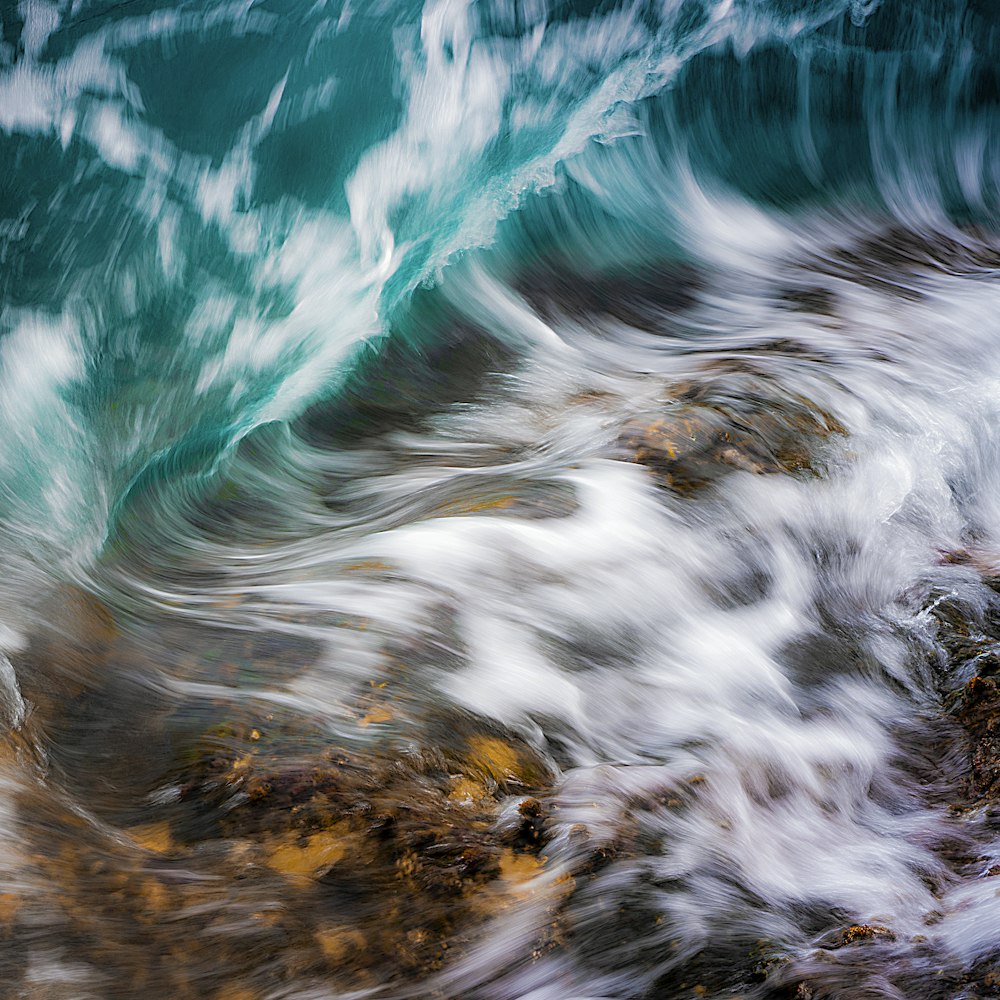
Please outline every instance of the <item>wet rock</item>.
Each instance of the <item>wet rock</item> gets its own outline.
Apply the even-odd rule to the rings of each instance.
[[[617,444],[621,452],[634,461],[649,468],[661,485],[683,495],[710,484],[728,472],[740,470],[756,474],[816,474],[818,445],[833,434],[846,434],[845,428],[829,413],[803,397],[782,393],[778,385],[755,373],[742,372],[736,364],[734,371],[717,372],[704,380],[682,386],[660,414],[635,420],[624,428]]]
[[[364,748],[331,747],[308,749],[312,739],[300,736],[296,744],[284,726],[270,722],[251,727],[247,721],[215,727],[189,756],[185,781],[169,832],[157,826],[133,831],[135,841],[158,853],[172,845],[179,856],[197,848],[207,837],[242,846],[244,870],[258,880],[277,874],[289,887],[275,889],[278,898],[296,890],[314,895],[319,922],[311,934],[319,942],[320,962],[339,960],[341,977],[360,984],[368,970],[396,970],[398,974],[431,971],[473,937],[479,927],[544,866],[539,854],[547,841],[545,800],[537,795],[551,785],[552,775],[544,761],[518,736],[494,726],[454,719],[437,731],[450,735],[420,749],[386,741]],[[520,792],[515,828],[503,828],[498,822],[504,802]],[[364,949],[337,927],[337,915],[351,914],[353,930],[364,937]]]
[[[491,484],[479,477],[471,490],[467,484],[458,484],[450,490],[436,490],[437,494],[444,494],[444,498],[438,497],[424,515],[434,517],[484,515],[533,520],[567,516],[575,512],[579,506],[572,488],[563,483],[545,481],[525,482],[512,479]]]
[[[675,324],[675,316],[693,307],[704,284],[704,276],[691,266],[671,262],[656,268],[642,268],[611,275],[604,273],[579,273],[572,260],[548,260],[535,262],[516,277],[516,288],[545,320],[567,317],[601,328],[612,324],[621,325],[656,334],[668,333]]]
[[[772,979],[790,964],[791,960],[790,956],[767,940],[759,942],[750,953],[749,958],[751,963],[748,981],[753,984],[763,983],[768,980]]]
[[[780,294],[781,301],[792,311],[821,316],[832,317],[837,314],[837,299],[833,291],[818,285],[811,284],[787,289]]]
[[[968,682],[963,690],[957,716],[967,730],[971,740],[971,781],[975,795],[981,800],[995,801],[1000,791],[1000,690],[995,677],[977,675]]]
[[[510,841],[514,847],[522,851],[528,851],[537,850],[544,842],[546,831],[546,815],[543,805],[538,799],[530,797],[521,801],[518,805],[518,814],[520,821],[513,836]]]
[[[258,994],[253,983],[314,976],[349,989],[432,973],[474,941],[488,921],[529,890],[546,866],[542,850],[547,841],[545,793],[553,778],[545,763],[518,735],[470,718],[449,721],[450,740],[422,749],[385,742],[361,748],[315,747],[313,732],[297,732],[289,720],[261,718],[255,726],[242,719],[214,726],[188,754],[182,767],[188,778],[177,801],[152,812],[148,821],[114,832],[79,815],[41,784],[20,805],[34,824],[28,834],[37,873],[53,888],[54,916],[34,915],[34,927],[46,921],[73,945],[73,959],[99,969],[112,994],[175,997]],[[0,913],[0,926],[14,923],[23,900],[13,897]],[[497,823],[505,804],[519,821],[512,831]]]
[[[943,653],[943,661],[936,664],[941,680],[943,702],[951,717],[964,728],[968,744],[969,778],[967,801],[952,803],[958,809],[995,802],[1000,794],[1000,651],[1000,604],[994,598],[982,606],[972,604],[953,595],[944,594],[934,596],[928,610],[935,623],[936,639]],[[949,564],[976,566],[974,562],[962,553],[947,559]],[[972,676],[963,684],[955,685],[953,678],[967,677]],[[990,578],[983,580],[990,587]]]
[[[831,948],[838,948],[854,944],[858,942],[879,940],[896,941],[896,935],[888,928],[881,925],[869,924],[854,924],[838,932],[833,940],[827,946]]]
[[[0,895],[0,969],[7,970],[3,953],[28,954],[27,937],[63,940],[76,967],[93,969],[104,995],[170,997],[262,996],[266,984],[315,980],[345,989],[362,989],[432,973],[471,945],[491,920],[531,889],[545,869],[543,850],[549,839],[547,801],[554,769],[518,734],[468,713],[430,709],[423,716],[388,683],[372,683],[357,702],[356,732],[340,743],[331,741],[328,722],[258,696],[273,665],[280,680],[295,675],[317,650],[291,637],[203,629],[120,630],[98,602],[83,598],[67,606],[77,620],[41,632],[17,662],[29,677],[37,736],[25,744],[47,748],[36,764],[53,779],[32,784],[17,804],[34,879],[50,893]],[[142,679],[166,675],[179,678],[193,693],[182,698]],[[63,685],[61,671],[78,667],[80,683]]]
[[[849,245],[833,248],[809,261],[807,267],[809,271],[842,279],[910,301],[919,301],[924,295],[922,284],[926,276],[943,273],[975,276],[995,273],[1000,263],[1000,253],[992,236],[972,228],[950,234],[921,232],[895,224],[872,229]]]

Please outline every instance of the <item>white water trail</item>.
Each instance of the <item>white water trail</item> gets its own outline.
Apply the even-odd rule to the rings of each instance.
[[[702,953],[767,939],[805,964],[818,942],[814,921],[886,925],[895,936],[892,962],[914,961],[928,939],[944,965],[987,958],[996,944],[987,931],[997,896],[952,870],[941,845],[983,835],[978,814],[956,815],[923,786],[921,754],[951,761],[935,780],[958,783],[959,767],[936,728],[940,696],[927,651],[935,641],[925,602],[934,586],[987,593],[973,570],[941,562],[974,538],[984,560],[1000,546],[996,445],[982,430],[1000,416],[1000,365],[993,363],[1000,293],[979,276],[920,266],[873,287],[864,275],[830,274],[838,247],[859,245],[872,234],[817,216],[808,229],[705,192],[683,223],[700,235],[710,288],[675,327],[648,334],[593,315],[584,323],[550,318],[530,360],[493,402],[439,417],[433,433],[390,437],[384,471],[366,475],[358,465],[338,489],[363,513],[361,522],[330,514],[305,528],[308,538],[229,565],[230,587],[245,594],[250,616],[280,602],[365,615],[369,627],[348,639],[321,631],[341,654],[291,687],[304,709],[342,718],[339,692],[375,669],[386,641],[414,638],[441,644],[439,662],[414,668],[409,683],[432,701],[459,705],[523,732],[561,765],[551,866],[537,896],[579,857],[570,830],[586,829],[590,846],[633,838],[643,848],[609,867],[570,906],[578,932],[575,963],[562,952],[504,973],[509,958],[546,920],[544,903],[527,903],[500,922],[479,951],[444,976],[447,995],[497,997],[634,996]],[[849,436],[828,441],[829,467],[822,478],[732,474],[693,500],[657,491],[643,468],[617,460],[608,447],[630,418],[659,412],[682,379],[712,379],[713,364],[742,358],[777,383],[779,396],[803,395],[842,421]],[[424,491],[490,474],[521,484],[557,483],[571,490],[577,509],[563,517],[420,516],[415,501]],[[539,316],[509,288],[481,294],[492,278],[470,270],[480,320],[492,305],[530,340]],[[784,296],[795,283],[824,288],[835,304],[829,314],[790,310]],[[295,459],[314,476],[340,475],[349,459],[305,450]],[[389,569],[368,583],[342,571],[357,559]],[[601,944],[635,936],[620,961]],[[649,915],[625,933],[621,913]],[[447,641],[436,630],[443,610],[451,624]],[[573,349],[553,348],[553,330]],[[760,349],[762,341],[799,347]],[[662,804],[683,796],[683,810]]]

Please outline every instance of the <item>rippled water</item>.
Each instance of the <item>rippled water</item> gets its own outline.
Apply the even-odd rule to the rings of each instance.
[[[1000,692],[1000,234],[1000,20],[983,0],[369,0],[20,1],[0,4],[0,701],[0,996],[39,998],[687,998],[981,998],[1000,995]]]

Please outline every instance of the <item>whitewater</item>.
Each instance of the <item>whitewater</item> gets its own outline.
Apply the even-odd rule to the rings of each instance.
[[[0,18],[0,996],[34,1000],[424,998],[475,1000],[672,1000],[676,998],[971,1000],[1000,995],[1000,12],[980,0],[103,0],[5,0]]]

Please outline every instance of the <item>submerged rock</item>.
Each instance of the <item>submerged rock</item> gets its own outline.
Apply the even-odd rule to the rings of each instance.
[[[57,889],[63,931],[75,940],[74,956],[101,967],[125,989],[147,981],[138,970],[146,952],[165,957],[172,968],[151,971],[171,996],[215,996],[235,979],[252,991],[255,976],[273,976],[278,962],[285,977],[315,976],[353,988],[434,972],[476,938],[487,921],[513,903],[521,889],[544,869],[541,851],[547,840],[544,794],[554,778],[546,763],[517,735],[468,716],[434,728],[451,734],[438,745],[421,747],[382,740],[363,748],[317,747],[317,735],[287,721],[263,718],[215,725],[185,753],[176,800],[156,810],[156,819],[128,828],[111,840],[52,801],[32,801],[30,814],[43,820],[47,836],[36,852],[36,866]],[[128,941],[118,948],[124,919],[130,922]],[[505,806],[515,818],[500,822]]]
[[[661,485],[680,494],[690,493],[711,483],[730,471],[740,470],[756,474],[797,474],[817,472],[818,445],[832,434],[846,434],[845,428],[828,412],[804,397],[784,393],[776,383],[752,372],[743,371],[734,363],[733,370],[716,372],[703,381],[687,383],[678,390],[661,413],[635,420],[625,427],[618,441],[619,449],[636,462],[649,468]]]
[[[317,650],[292,636],[207,629],[126,629],[97,601],[83,595],[69,603],[62,629],[41,631],[19,658],[31,704],[25,760],[53,780],[29,782],[18,804],[34,879],[49,895],[4,894],[0,901],[0,967],[20,977],[14,962],[42,932],[66,942],[68,959],[97,976],[102,995],[222,998],[263,995],[273,982],[322,983],[326,989],[362,989],[432,974],[476,942],[492,919],[517,903],[545,873],[554,767],[519,734],[472,714],[429,707],[423,712],[374,681],[356,704],[356,729],[334,742],[327,721],[264,698],[261,683],[296,676]],[[183,697],[154,679],[177,677]],[[71,670],[76,684],[62,683]]]
[[[430,973],[442,963],[446,953],[474,935],[477,925],[501,902],[509,882],[541,868],[537,855],[544,843],[543,808],[537,798],[524,798],[518,806],[525,820],[511,831],[498,826],[501,804],[512,795],[542,791],[551,781],[551,773],[525,743],[509,732],[486,735],[456,735],[450,746],[406,750],[385,746],[359,752],[336,748],[290,760],[264,749],[214,766],[226,766],[227,785],[239,788],[239,796],[219,820],[219,829],[226,839],[246,841],[264,855],[265,865],[287,879],[312,881],[319,898],[337,913],[337,902],[349,899],[352,931],[365,939],[364,952],[357,952],[355,936],[320,931],[323,954],[336,953],[342,975],[352,964],[357,975],[366,970]],[[211,778],[184,794],[190,802],[212,786]]]

